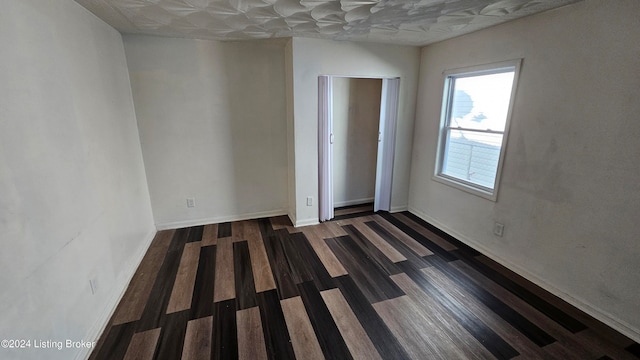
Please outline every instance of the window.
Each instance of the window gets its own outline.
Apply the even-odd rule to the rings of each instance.
[[[507,136],[509,121],[520,63],[520,60],[471,68],[461,69],[445,72],[445,78],[438,158],[436,167],[435,180],[495,201],[497,192]]]

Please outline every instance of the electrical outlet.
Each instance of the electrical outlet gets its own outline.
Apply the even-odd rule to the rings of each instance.
[[[504,224],[502,224],[497,222],[494,224],[494,228],[493,231],[496,236],[501,237],[503,236],[504,230]]]
[[[307,198],[307,206],[312,206],[313,204],[313,197],[309,196]]]
[[[188,198],[186,199],[187,203],[187,207],[189,208],[191,208],[195,207],[195,198]]]
[[[98,282],[96,277],[90,279],[90,285],[92,294],[96,294],[98,290]]]

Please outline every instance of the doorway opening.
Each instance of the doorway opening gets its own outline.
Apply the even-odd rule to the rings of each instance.
[[[373,203],[373,211],[390,210],[393,161],[399,84],[399,78],[372,78],[329,76],[319,76],[319,218],[321,222],[334,218],[336,208],[347,207],[346,212],[359,205]]]

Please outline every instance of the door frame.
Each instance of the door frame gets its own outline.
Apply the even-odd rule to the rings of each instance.
[[[319,208],[319,218],[320,222],[332,219],[334,215],[333,192],[333,78],[366,78],[382,80],[382,84],[379,129],[378,148],[376,163],[376,176],[374,206],[374,211],[382,210],[390,212],[394,156],[395,152],[395,137],[397,124],[400,82],[400,77],[345,76],[322,75],[318,77],[318,120]]]

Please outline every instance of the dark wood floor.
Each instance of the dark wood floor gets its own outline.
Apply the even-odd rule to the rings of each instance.
[[[336,220],[313,226],[296,229],[283,217],[202,226],[158,232],[91,358],[96,359],[323,359],[638,359],[640,352],[639,345],[603,325],[408,213],[375,215],[369,208],[350,207],[336,212]]]

